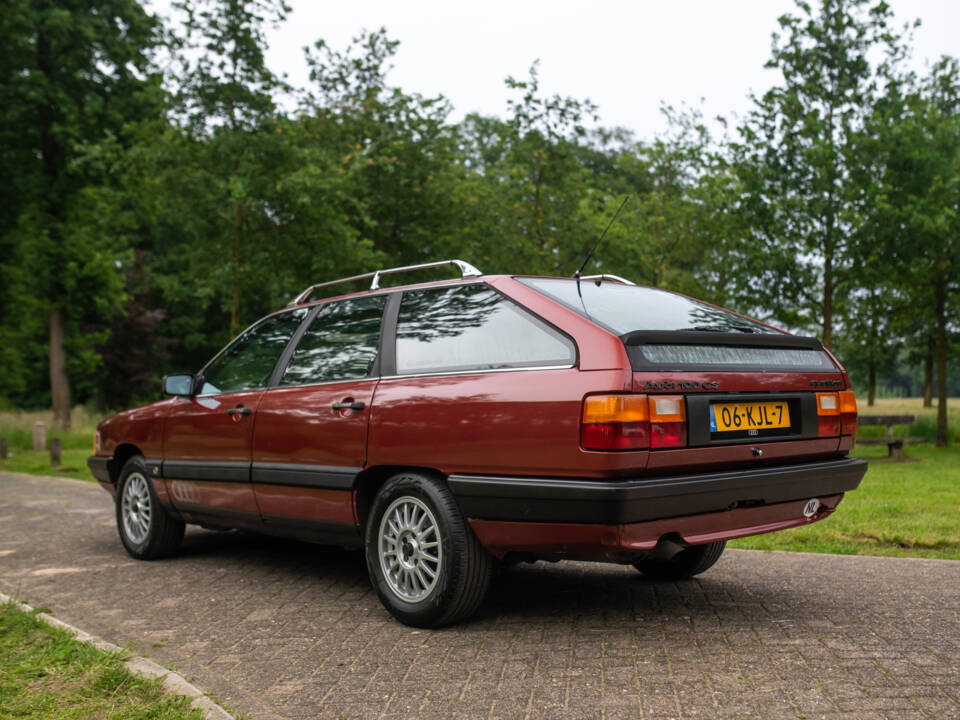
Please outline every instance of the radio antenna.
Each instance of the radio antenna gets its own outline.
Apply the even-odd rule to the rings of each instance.
[[[573,275],[579,282],[580,276],[593,255],[595,251],[605,236],[627,202],[631,195],[627,193],[624,197],[618,208],[604,230],[590,249],[583,262]],[[578,285],[578,293],[579,291],[579,283]]]

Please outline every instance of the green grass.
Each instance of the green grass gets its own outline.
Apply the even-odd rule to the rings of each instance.
[[[188,708],[189,698],[164,695],[159,680],[135,677],[123,667],[123,657],[76,641],[64,630],[49,627],[11,603],[0,605],[0,718],[15,718],[25,720],[71,720],[85,718],[104,720],[202,720],[202,711]]]
[[[731,547],[756,549],[934,558],[960,560],[960,447],[936,448],[929,445],[907,445],[905,451],[908,462],[892,462],[885,458],[887,451],[885,446],[858,446],[852,454],[868,460],[869,468],[859,488],[847,494],[835,513],[824,520],[807,526],[733,541]]]
[[[52,412],[32,412],[10,411],[0,412],[0,437],[8,440],[8,458],[0,461],[0,470],[69,477],[90,481],[94,480],[86,464],[86,458],[92,454],[93,437],[97,424],[103,415],[90,413],[81,406],[72,411],[72,425],[70,430],[64,431],[53,428]],[[37,451],[32,450],[32,439],[33,425],[38,420],[43,421],[47,429],[47,448],[51,439],[55,437],[60,439],[62,449],[60,466],[51,467],[49,450]]]

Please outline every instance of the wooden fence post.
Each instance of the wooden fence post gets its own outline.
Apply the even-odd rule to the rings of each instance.
[[[61,442],[60,438],[51,438],[50,445],[50,459],[52,467],[58,467],[61,463]]]

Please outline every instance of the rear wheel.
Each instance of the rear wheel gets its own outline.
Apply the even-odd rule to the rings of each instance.
[[[667,581],[678,580],[695,576],[707,570],[716,563],[725,549],[726,541],[719,541],[706,544],[687,547],[669,560],[640,560],[634,563],[634,567],[650,579]]]
[[[185,529],[184,523],[167,512],[159,503],[142,457],[136,455],[125,463],[120,473],[116,502],[116,521],[121,541],[128,553],[134,557],[146,560],[167,556],[176,552],[182,540]]]
[[[365,531],[365,551],[369,577],[382,603],[395,618],[406,624],[418,627],[434,627],[460,621],[474,613],[485,596],[493,570],[493,559],[480,544],[463,517],[452,495],[443,483],[437,479],[420,473],[406,472],[395,476],[386,482],[375,498]]]

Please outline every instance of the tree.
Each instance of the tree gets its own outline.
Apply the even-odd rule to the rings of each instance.
[[[816,13],[807,2],[796,2],[802,16],[784,15],[779,21],[783,35],[775,35],[768,67],[781,70],[783,81],[755,100],[755,108],[741,128],[741,166],[746,168],[744,187],[755,213],[753,239],[765,259],[756,293],[788,308],[785,313],[778,307],[769,308],[791,325],[819,325],[825,347],[833,345],[835,319],[850,279],[849,240],[857,219],[850,211],[851,177],[863,159],[855,154],[855,137],[860,131],[880,80],[904,53],[897,36],[888,27],[893,14],[883,1],[869,7],[869,0],[823,0]],[[870,54],[883,50],[885,60],[876,70],[870,63]]]
[[[47,339],[30,338],[48,347],[49,384],[55,424],[68,428],[70,421],[70,370],[86,370],[96,359],[89,334],[82,326],[85,313],[98,315],[99,322],[117,312],[123,301],[123,284],[116,269],[125,252],[123,237],[117,237],[108,217],[101,216],[102,200],[97,190],[100,168],[83,160],[90,147],[109,140],[127,141],[129,125],[157,113],[161,102],[160,79],[151,66],[151,54],[160,41],[158,21],[134,0],[94,0],[68,3],[10,0],[0,18],[0,40],[4,48],[0,93],[4,112],[0,134],[6,166],[4,196],[11,201],[4,213],[2,246],[24,274],[11,288],[35,311],[46,313]]]
[[[945,446],[948,439],[947,425],[948,365],[951,320],[955,320],[955,305],[960,284],[960,85],[960,63],[954,58],[944,58],[932,67],[929,75],[914,84],[910,78],[905,92],[875,119],[873,131],[878,140],[875,146],[879,188],[883,201],[877,208],[881,222],[887,230],[882,237],[885,242],[884,250],[896,266],[899,283],[911,301],[910,316],[923,324],[913,330],[922,337],[934,329],[938,404],[937,446]]]
[[[193,248],[195,263],[208,269],[208,278],[219,291],[227,287],[231,336],[239,332],[244,290],[254,284],[255,276],[269,268],[263,263],[272,253],[261,241],[276,229],[269,196],[274,188],[272,173],[280,171],[286,144],[277,137],[279,116],[275,96],[287,87],[265,64],[266,27],[282,22],[290,10],[283,0],[202,0],[174,5],[186,13],[186,32],[178,101],[179,114],[185,118],[187,134],[196,151],[191,171],[197,174],[206,190],[200,198],[207,206],[194,210],[210,220],[207,238],[198,238]]]

